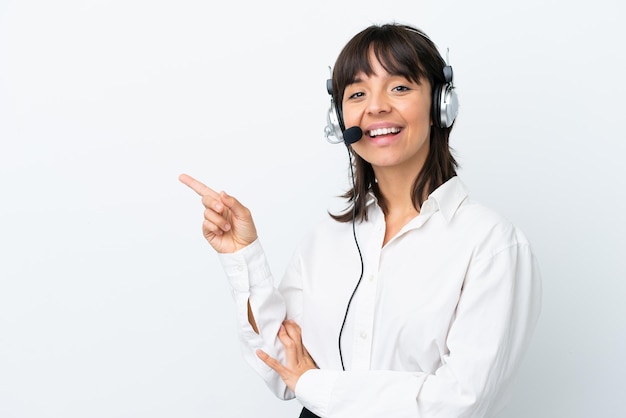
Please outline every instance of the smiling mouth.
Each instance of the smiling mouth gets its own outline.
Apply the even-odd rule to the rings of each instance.
[[[368,134],[370,138],[374,138],[378,136],[386,135],[391,134],[395,134],[399,133],[401,129],[396,127],[391,127],[393,128],[382,128],[369,131]]]

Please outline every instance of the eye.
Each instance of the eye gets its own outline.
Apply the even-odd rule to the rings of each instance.
[[[392,87],[392,91],[399,92],[405,92],[410,90],[411,89],[407,86],[402,85],[398,86],[397,86],[393,88]]]
[[[356,99],[364,96],[364,93],[362,92],[357,92],[350,94],[348,97],[348,99]]]

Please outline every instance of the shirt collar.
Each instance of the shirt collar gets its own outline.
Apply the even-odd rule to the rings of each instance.
[[[467,190],[463,182],[456,175],[434,190],[424,204],[423,207],[432,202],[433,208],[437,208],[448,223],[450,223],[460,205],[468,196]]]
[[[446,222],[450,223],[458,208],[468,195],[466,187],[458,176],[454,176],[447,181],[432,192],[422,206],[418,217],[424,222],[435,212],[440,211]],[[368,194],[367,206],[376,203],[376,207],[378,207],[376,198],[371,191]]]

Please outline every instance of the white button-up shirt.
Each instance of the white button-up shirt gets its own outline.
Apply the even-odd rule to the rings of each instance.
[[[296,250],[283,278],[276,287],[259,240],[236,253],[219,255],[231,285],[237,309],[244,356],[277,396],[286,399],[296,396],[301,403],[319,416],[328,418],[381,417],[481,417],[491,417],[505,405],[513,378],[531,338],[540,311],[541,297],[540,275],[530,244],[519,229],[489,209],[470,200],[461,179],[454,177],[432,193],[424,203],[419,214],[383,246],[386,218],[373,198],[368,207],[368,221],[355,223],[356,233],[363,260],[363,275],[350,307],[341,340],[341,351],[346,371],[342,370],[338,338],[348,302],[361,274],[361,262],[350,223],[339,223],[329,218],[310,233]],[[256,357],[258,347],[284,362],[284,350],[276,335],[280,325],[285,318],[296,320],[302,328],[303,342],[320,369],[307,371],[298,381],[295,394],[288,389],[278,375]],[[248,322],[247,307],[249,299],[259,331],[255,333]]]

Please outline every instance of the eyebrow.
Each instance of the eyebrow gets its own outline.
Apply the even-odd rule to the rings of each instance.
[[[418,79],[417,81],[413,80],[402,74],[388,74],[388,78],[400,77],[411,83],[416,83],[416,84],[421,86],[422,85],[421,80]],[[345,87],[356,84],[363,83],[364,79],[361,77],[357,76],[345,85],[347,86]]]

